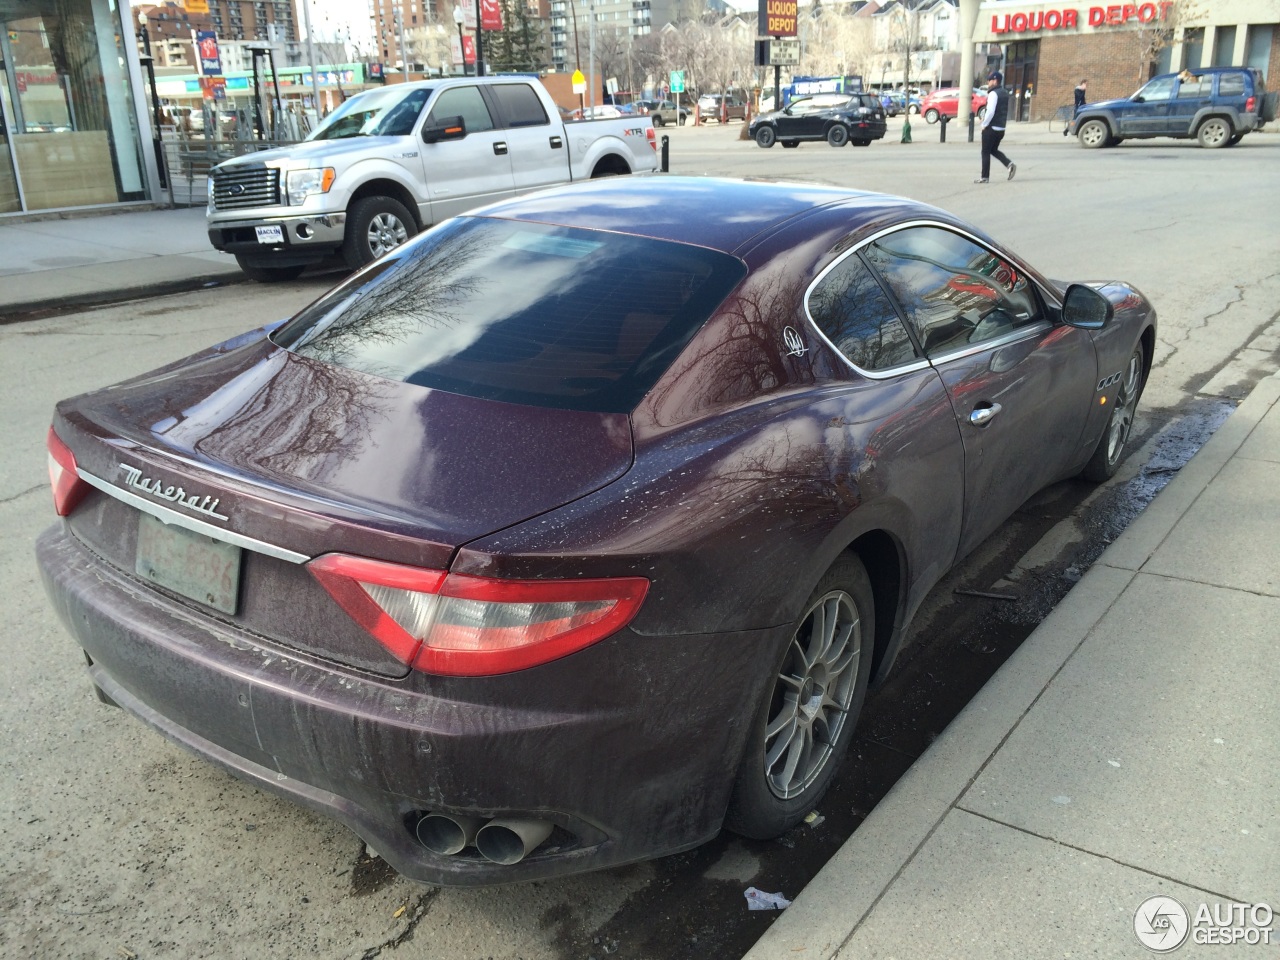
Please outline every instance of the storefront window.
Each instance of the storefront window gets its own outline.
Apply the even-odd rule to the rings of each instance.
[[[117,0],[6,0],[0,12],[0,103],[4,133],[0,159],[0,213],[110,203],[147,198],[147,185],[132,91],[126,67],[125,39],[132,42],[132,32],[122,34]]]

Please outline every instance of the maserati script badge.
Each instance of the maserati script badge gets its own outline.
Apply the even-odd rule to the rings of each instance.
[[[127,479],[126,485],[143,491],[157,498],[176,503],[194,512],[225,521],[228,517],[216,512],[220,499],[207,496],[201,497],[197,494],[189,494],[181,487],[165,486],[160,481],[144,477],[139,469],[123,464],[119,464]]]

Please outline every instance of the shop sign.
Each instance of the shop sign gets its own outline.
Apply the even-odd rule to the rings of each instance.
[[[222,76],[222,69],[216,33],[212,31],[196,31],[196,42],[199,55],[201,75],[210,76]]]
[[[758,32],[760,36],[797,36],[798,0],[760,0]]]
[[[1145,25],[1158,20],[1166,20],[1175,3],[1168,0],[1162,2],[1100,6],[1091,6],[1084,10],[1080,8],[1066,8],[1008,14],[992,14],[991,32],[996,34],[1036,32],[1078,28],[1081,24],[1081,12],[1085,13],[1085,21],[1090,27],[1121,26],[1134,22]]]

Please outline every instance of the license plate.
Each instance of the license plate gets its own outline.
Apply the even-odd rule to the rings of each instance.
[[[180,527],[165,524],[148,514],[139,514],[135,570],[142,577],[175,593],[229,614],[235,614],[237,609],[241,556],[241,548]]]
[[[282,227],[277,225],[271,226],[259,226],[255,228],[257,241],[262,244],[283,243],[284,239]]]

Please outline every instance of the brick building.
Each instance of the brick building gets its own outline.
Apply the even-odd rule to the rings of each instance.
[[[1154,74],[1204,66],[1248,65],[1261,69],[1270,90],[1280,86],[1280,6],[1273,0],[1170,0],[1116,4],[1100,3],[1027,3],[1014,0],[991,0],[981,3],[972,41],[998,44],[1003,48],[1002,70],[1014,96],[1011,120],[1034,121],[1050,119],[1059,107],[1073,103],[1072,90],[1081,79],[1087,79],[1089,101],[1129,96]]]

